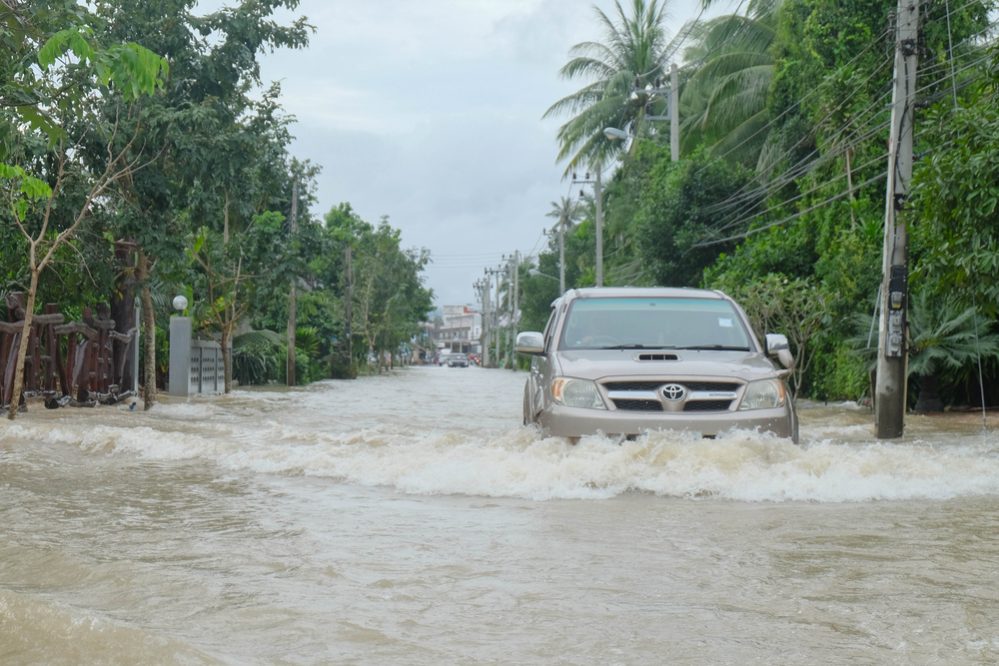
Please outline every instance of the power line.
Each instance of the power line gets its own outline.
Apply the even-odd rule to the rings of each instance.
[[[777,190],[813,168],[829,161],[843,152],[842,150],[835,150],[826,153],[807,165],[808,168],[798,171],[789,170],[773,184],[769,184],[754,191],[759,196],[753,201],[761,201],[763,196]],[[769,206],[764,212],[739,217],[730,217],[714,228],[715,233],[719,233],[740,225],[748,223],[772,211],[776,206]],[[882,130],[889,123],[885,122],[869,128],[867,132],[857,138],[857,143],[862,143]],[[779,203],[778,206],[785,206],[809,195],[820,189],[820,185]],[[972,68],[991,58],[985,55],[967,64],[958,71],[962,72]],[[926,91],[937,86],[952,74],[948,73],[945,77],[931,82],[919,88],[918,92]],[[740,236],[736,236],[704,243],[696,243],[691,247],[700,247],[717,244]],[[722,208],[717,204],[712,205],[720,207],[715,210],[735,210],[741,201],[736,200]],[[854,169],[859,172],[876,161],[885,159],[886,153]],[[832,197],[829,201],[838,199],[850,191]],[[837,177],[832,182],[845,178],[844,174]],[[971,84],[969,82],[962,82],[961,87]],[[704,211],[711,211],[713,207],[709,206]],[[924,133],[919,131],[917,135]]]

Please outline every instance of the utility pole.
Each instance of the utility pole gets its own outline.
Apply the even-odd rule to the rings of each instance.
[[[603,262],[603,221],[602,198],[601,173],[601,167],[598,163],[596,170],[594,181],[594,192],[596,212],[596,287],[602,287],[604,283]]]
[[[678,109],[679,105],[678,98],[678,92],[679,88],[678,81],[678,69],[676,63],[671,63],[670,72],[670,83],[671,83],[669,108],[670,110],[670,135],[671,159],[674,163],[679,160],[679,120]]]
[[[658,78],[651,84],[644,88],[637,87],[640,81],[636,78],[634,94],[645,94],[648,99],[645,109],[647,114],[643,117],[647,121],[670,121],[670,139],[671,161],[675,162],[679,160],[679,95],[678,68],[675,63],[671,63],[670,68],[670,87],[663,87],[663,82]],[[656,115],[652,113],[652,99],[656,97],[667,97],[667,103],[669,115]],[[633,143],[637,140],[640,133],[636,127],[635,133],[632,139]],[[608,138],[620,138],[615,135]]]
[[[510,352],[512,345],[512,334],[514,314],[514,288],[515,284],[514,275],[514,257],[504,255],[503,258],[506,263],[504,270],[506,277],[507,288],[506,293],[506,307],[508,315],[503,345],[503,354],[504,362]]]
[[[344,325],[344,334],[346,339],[347,351],[347,376],[353,378],[353,356],[352,323],[354,280],[354,274],[352,264],[352,238],[347,241],[344,251],[345,259],[345,272],[347,280],[347,296],[345,308]]]
[[[489,341],[489,318],[491,279],[487,269],[484,278],[476,282],[475,285],[479,292],[482,305],[482,334],[480,345],[482,352],[482,367],[488,367],[490,358]]]
[[[500,295],[500,276],[502,272],[500,269],[486,269],[487,279],[491,280],[492,276],[496,276],[495,298],[494,303],[490,309],[490,325],[492,342],[494,350],[491,364],[487,364],[487,367],[494,367],[498,366],[500,345],[501,331],[499,327],[499,309],[501,304]]]
[[[513,254],[513,303],[511,319],[512,324],[511,328],[510,343],[510,357],[511,361],[510,370],[516,370],[514,361],[516,358],[515,347],[515,341],[518,330],[519,316],[519,282],[520,260],[519,249]]]
[[[559,295],[564,294],[566,289],[565,270],[565,239],[566,223],[564,217],[560,222],[559,233],[558,231],[559,239]]]
[[[296,386],[296,340],[297,318],[297,276],[292,276],[289,294],[289,308],[287,328],[287,345],[286,378],[287,386]],[[292,240],[297,234],[297,218],[298,184],[297,179],[293,180],[291,208],[289,218],[289,229]]]
[[[559,295],[564,294],[566,289],[565,278],[565,244],[564,240],[567,224],[567,212],[563,210],[559,220],[558,234],[559,254]]]
[[[602,197],[601,167],[598,163],[595,167],[595,176],[591,179],[588,171],[583,179],[579,179],[573,174],[573,184],[593,184],[594,188],[595,212],[596,217],[595,224],[596,245],[595,252],[595,282],[597,287],[603,287],[603,220]]]
[[[875,405],[877,438],[882,439],[901,437],[903,433],[906,396],[907,351],[906,346],[907,272],[907,231],[905,221],[898,219],[898,214],[903,210],[911,178],[913,158],[913,108],[915,101],[918,29],[918,0],[899,0],[897,12],[897,40],[894,67],[894,84],[892,104],[883,253],[883,277],[880,292],[879,344],[877,366]]]

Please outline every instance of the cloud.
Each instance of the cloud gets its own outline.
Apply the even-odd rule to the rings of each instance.
[[[442,305],[474,302],[472,282],[515,250],[527,254],[545,245],[542,236],[551,202],[570,192],[557,162],[556,128],[566,119],[541,120],[544,112],[554,101],[580,87],[583,82],[562,80],[558,73],[574,43],[602,38],[591,3],[568,0],[306,0],[282,19],[305,14],[317,29],[305,51],[280,50],[261,59],[263,80],[282,80],[284,108],[297,118],[292,154],[323,166],[319,181],[317,217],[346,200],[369,222],[387,214],[407,246],[429,248],[434,259],[426,277]],[[598,2],[607,12],[611,2]]]

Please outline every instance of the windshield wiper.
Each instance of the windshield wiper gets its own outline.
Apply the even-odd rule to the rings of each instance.
[[[620,350],[643,349],[659,349],[659,346],[649,346],[639,343],[629,343],[627,344],[623,344],[600,347],[600,349],[609,350]]]
[[[648,345],[640,343],[628,343],[624,344],[611,345],[598,348],[604,350],[658,350],[662,349],[675,350],[684,350],[729,351],[750,351],[749,347],[739,346],[728,346],[719,344],[715,345],[698,345],[686,346],[664,345]]]
[[[751,350],[747,347],[743,346],[729,346],[718,344],[714,345],[699,345],[678,347],[674,347],[675,349],[684,350],[699,350],[722,351],[742,351],[747,352]]]

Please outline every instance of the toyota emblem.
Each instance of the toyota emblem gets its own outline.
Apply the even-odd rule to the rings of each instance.
[[[686,390],[682,385],[673,383],[674,384],[667,384],[661,388],[661,393],[666,400],[671,401],[680,401],[686,396]]]

